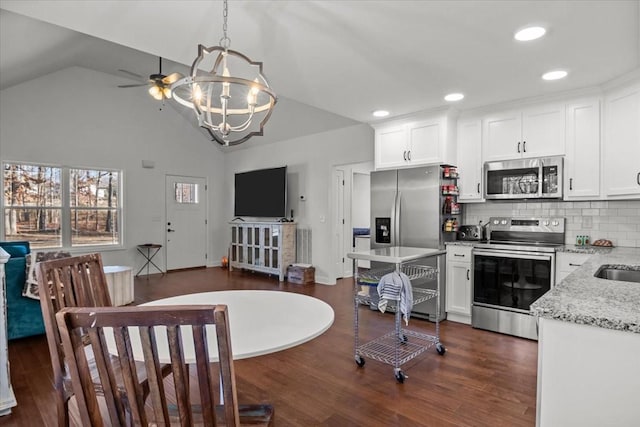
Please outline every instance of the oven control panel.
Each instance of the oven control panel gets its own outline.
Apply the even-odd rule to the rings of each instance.
[[[491,217],[489,221],[490,231],[516,231],[535,232],[558,233],[564,233],[565,229],[565,219],[561,217],[521,218],[501,217]]]

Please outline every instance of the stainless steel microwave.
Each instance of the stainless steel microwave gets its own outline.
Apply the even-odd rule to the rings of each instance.
[[[563,157],[536,158],[504,161],[485,162],[484,167],[485,199],[525,199],[548,198],[563,198]]]

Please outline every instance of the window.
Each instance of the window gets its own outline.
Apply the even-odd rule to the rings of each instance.
[[[194,183],[183,183],[176,182],[174,185],[175,198],[175,202],[179,204],[195,204],[199,203],[198,198],[198,185]]]
[[[122,208],[121,187],[122,171],[82,169],[41,165],[5,163],[3,176],[4,190],[3,204],[4,216],[3,239],[11,241],[20,240],[28,240],[33,248],[104,246],[119,245],[123,242],[120,234]]]

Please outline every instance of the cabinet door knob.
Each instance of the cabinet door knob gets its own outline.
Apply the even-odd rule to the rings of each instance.
[[[407,153],[406,149],[403,153],[403,157],[406,162],[407,159]]]
[[[569,181],[569,190],[573,191],[571,190],[573,190],[572,185],[573,178],[570,178]]]
[[[526,141],[523,141],[523,152],[527,153],[526,152]]]
[[[639,186],[640,184],[640,172],[638,172],[637,177],[637,182]]]
[[[518,142],[517,145],[517,152],[520,153],[520,142]]]
[[[480,183],[477,183],[477,193],[480,194]]]
[[[409,151],[411,150],[407,151],[407,157],[410,162],[411,160],[411,151]]]
[[[467,269],[467,280],[470,280],[470,269]]]

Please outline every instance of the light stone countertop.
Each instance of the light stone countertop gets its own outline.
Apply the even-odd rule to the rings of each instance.
[[[590,257],[578,268],[552,289],[531,305],[530,310],[531,314],[546,318],[635,333],[640,333],[640,283],[601,279],[593,276],[599,267],[606,264],[623,265],[633,270],[640,270],[640,248],[596,248],[595,253]]]
[[[445,242],[445,246],[450,246],[448,245],[455,246],[468,246],[473,247],[479,242],[475,241],[462,241],[456,240],[458,241]]]

